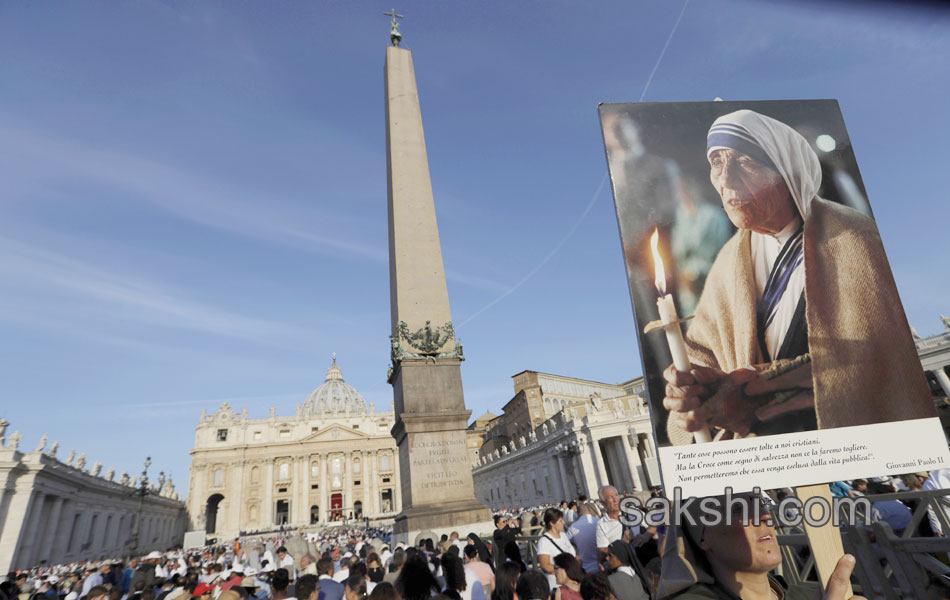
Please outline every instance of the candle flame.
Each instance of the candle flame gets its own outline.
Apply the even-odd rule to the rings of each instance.
[[[655,269],[655,285],[658,292],[661,296],[666,296],[666,278],[664,266],[658,248],[659,236],[657,227],[650,239],[651,249],[653,257]]]

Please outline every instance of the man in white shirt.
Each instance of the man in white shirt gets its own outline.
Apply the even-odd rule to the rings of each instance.
[[[596,535],[598,520],[595,516],[593,506],[585,502],[579,509],[579,516],[572,524],[567,533],[576,548],[585,572],[590,573],[598,571],[598,551],[596,540]]]
[[[349,568],[352,556],[353,556],[351,552],[345,552],[340,561],[340,567],[338,571],[333,574],[332,578],[337,582],[344,583],[350,576]]]
[[[624,532],[624,525],[619,521],[621,497],[614,486],[605,486],[600,489],[599,494],[604,506],[604,513],[597,525],[596,536],[596,544],[598,551],[598,562],[606,562],[607,547],[611,542],[622,539]],[[639,534],[639,527],[631,528],[632,535]]]
[[[450,533],[449,542],[455,546],[459,549],[460,556],[464,556],[463,552],[467,545],[467,541],[460,540],[458,531],[454,531]]]
[[[295,581],[296,577],[295,560],[287,551],[286,547],[280,546],[277,550],[277,555],[278,563],[277,568],[283,568],[287,570],[291,581]]]

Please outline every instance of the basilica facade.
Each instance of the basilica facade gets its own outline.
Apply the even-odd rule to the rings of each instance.
[[[205,531],[210,537],[225,538],[251,532],[337,523],[353,519],[394,517],[402,508],[396,445],[390,432],[394,422],[393,410],[377,412],[372,402],[368,406],[358,391],[346,383],[334,357],[323,384],[313,391],[293,416],[278,416],[272,407],[268,419],[249,419],[247,409],[236,412],[224,402],[213,415],[203,413],[197,426],[187,506],[192,528]]]

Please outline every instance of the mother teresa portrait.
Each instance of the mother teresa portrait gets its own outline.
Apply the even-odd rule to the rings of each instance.
[[[717,440],[932,417],[937,416],[874,220],[854,209],[818,197],[822,174],[818,157],[804,137],[786,124],[750,110],[740,110],[717,118],[708,130],[706,151],[710,183],[721,199],[723,209],[738,231],[720,250],[711,267],[686,336],[691,373],[678,373],[672,366],[664,371],[667,432],[672,444],[691,444],[694,432],[710,426]]]

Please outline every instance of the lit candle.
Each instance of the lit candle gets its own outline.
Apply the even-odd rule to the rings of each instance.
[[[658,230],[656,229],[650,239],[655,268],[655,283],[659,296],[657,302],[657,307],[676,370],[682,373],[688,373],[691,368],[690,363],[682,333],[679,317],[677,313],[672,295],[666,294],[666,279],[664,266],[658,248]],[[711,438],[708,428],[694,433],[694,439],[697,443],[710,442]]]

